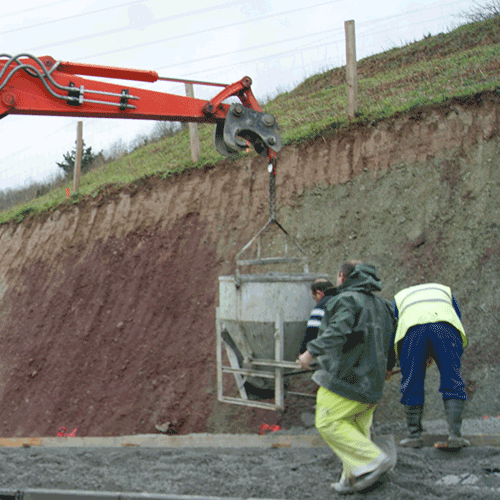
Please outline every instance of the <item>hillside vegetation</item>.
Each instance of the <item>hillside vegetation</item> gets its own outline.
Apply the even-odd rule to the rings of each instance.
[[[358,115],[352,123],[347,118],[347,95],[345,77],[345,67],[335,68],[310,77],[293,90],[279,95],[264,105],[266,111],[275,115],[282,129],[285,144],[303,141],[320,136],[324,133],[379,120],[414,110],[420,106],[441,103],[453,97],[473,98],[477,92],[497,89],[500,81],[500,18],[496,17],[489,20],[465,25],[445,34],[441,34],[369,57],[358,62]],[[214,125],[200,125],[201,160],[195,165],[190,158],[188,132],[184,130],[174,137],[169,137],[148,145],[88,173],[82,177],[78,194],[66,199],[66,188],[73,188],[69,182],[40,197],[0,213],[0,222],[21,221],[28,215],[75,203],[86,196],[95,197],[105,188],[111,186],[132,188],[143,179],[153,176],[165,178],[179,171],[213,165],[222,159],[213,146]]]

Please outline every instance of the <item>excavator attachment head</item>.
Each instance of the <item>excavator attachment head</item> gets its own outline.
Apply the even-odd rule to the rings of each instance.
[[[228,156],[243,151],[248,148],[248,144],[252,145],[257,153],[268,158],[270,149],[276,153],[280,151],[283,145],[282,139],[280,135],[280,129],[274,117],[268,113],[264,113],[245,107],[240,103],[236,103],[231,105],[224,122],[219,122],[216,127],[215,134],[215,146],[218,152],[224,156]]]

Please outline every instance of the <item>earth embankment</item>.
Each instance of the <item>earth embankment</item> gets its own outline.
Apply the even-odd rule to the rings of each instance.
[[[266,161],[251,154],[235,163],[230,160],[163,179],[149,179],[125,188],[110,187],[97,198],[61,206],[58,210],[0,226],[0,436],[55,435],[59,427],[78,428],[78,435],[113,435],[155,432],[155,424],[170,422],[170,432],[256,432],[262,422],[292,425],[298,423],[302,403],[290,399],[284,413],[248,409],[217,403],[215,367],[215,309],[217,305],[218,276],[234,274],[234,256],[268,219],[268,178]],[[383,296],[390,298],[403,286],[433,280],[450,285],[459,301],[470,342],[464,357],[464,374],[470,396],[466,417],[500,412],[498,346],[500,253],[498,216],[500,208],[500,97],[495,93],[483,93],[388,119],[328,133],[317,139],[285,147],[279,156],[277,184],[278,219],[309,255],[311,272],[332,273],[345,258],[361,258],[376,265],[384,282]],[[379,421],[401,416],[396,379],[391,380],[376,415]],[[429,370],[426,412],[428,418],[442,417],[436,368]],[[269,239],[269,251],[278,247]]]

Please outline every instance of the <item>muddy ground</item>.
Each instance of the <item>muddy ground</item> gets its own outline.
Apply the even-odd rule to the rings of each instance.
[[[341,464],[328,448],[231,449],[225,448],[156,449],[150,448],[107,449],[83,448],[13,448],[0,450],[1,490],[49,489],[53,490],[85,490],[101,492],[146,492],[152,494],[197,495],[203,498],[256,498],[302,500],[306,499],[347,498],[331,492],[330,483],[339,479]],[[362,498],[383,500],[492,499],[500,498],[500,449],[487,447],[465,449],[453,455],[428,447],[420,450],[398,449],[398,461],[395,468],[375,490],[346,497],[355,499]]]

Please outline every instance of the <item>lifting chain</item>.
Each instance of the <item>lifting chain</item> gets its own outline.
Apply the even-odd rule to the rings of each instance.
[[[272,155],[271,150],[269,153],[269,163],[268,167],[269,175],[269,219],[276,222],[277,214],[276,188],[276,170],[277,160],[275,155]]]

